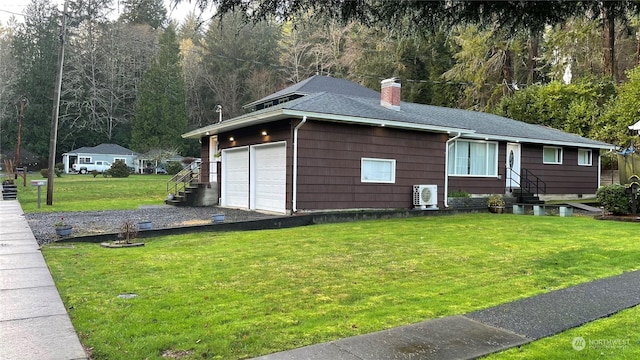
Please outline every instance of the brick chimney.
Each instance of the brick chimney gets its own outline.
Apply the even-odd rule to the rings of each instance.
[[[386,79],[381,81],[381,97],[380,104],[385,107],[391,109],[396,110],[400,110],[400,105],[401,85],[395,78]]]

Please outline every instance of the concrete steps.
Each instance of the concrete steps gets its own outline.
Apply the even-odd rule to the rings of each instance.
[[[17,186],[14,184],[3,184],[2,187],[2,192],[3,200],[13,200],[17,199]]]

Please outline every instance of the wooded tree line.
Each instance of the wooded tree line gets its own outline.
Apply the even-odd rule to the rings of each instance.
[[[640,72],[637,68],[640,45],[640,7],[634,1],[543,1],[494,2],[356,1],[321,0],[312,2],[217,0],[196,0],[200,5],[217,7],[217,16],[210,21],[192,14],[178,24],[169,21],[162,0],[69,0],[59,131],[58,153],[106,142],[117,143],[141,152],[163,148],[177,149],[184,155],[198,155],[199,144],[180,139],[182,133],[217,121],[216,105],[221,104],[224,118],[230,118],[246,112],[241,106],[315,74],[346,78],[377,90],[381,79],[397,76],[403,84],[402,98],[406,101],[492,112],[524,121],[555,127],[626,147],[631,137],[626,127],[640,119],[640,108],[634,104],[640,93]],[[0,146],[5,156],[15,150],[21,98],[27,100],[23,118],[23,148],[40,160],[47,157],[57,55],[62,14],[49,0],[32,0],[21,23],[0,24]],[[114,6],[120,6],[120,16],[113,18]]]

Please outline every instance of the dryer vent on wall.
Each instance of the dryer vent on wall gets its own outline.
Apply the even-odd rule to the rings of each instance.
[[[437,203],[437,185],[413,185],[413,204],[416,209],[427,210],[438,210]]]

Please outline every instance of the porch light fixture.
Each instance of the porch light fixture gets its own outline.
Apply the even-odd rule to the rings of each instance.
[[[233,136],[230,136],[229,139],[230,142],[234,142],[235,140]]]
[[[210,134],[208,130],[206,133],[205,131],[205,135],[209,135]]]
[[[268,134],[266,130],[263,130],[261,133],[262,136],[267,136]]]

